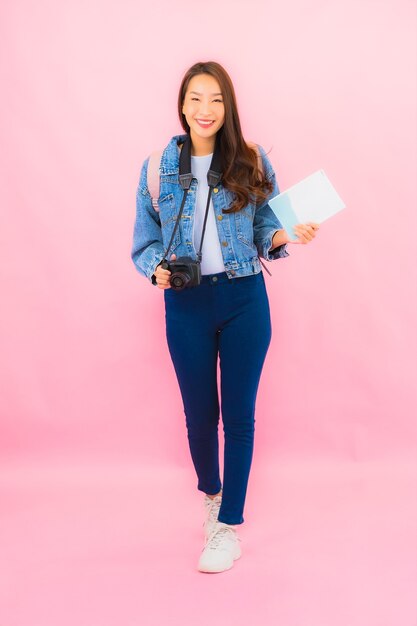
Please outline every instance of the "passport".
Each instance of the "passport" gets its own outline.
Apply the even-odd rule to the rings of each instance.
[[[291,239],[296,241],[297,237],[293,229],[294,225],[309,222],[321,223],[346,207],[343,201],[329,180],[323,169],[320,169],[268,201],[269,205],[279,220]]]

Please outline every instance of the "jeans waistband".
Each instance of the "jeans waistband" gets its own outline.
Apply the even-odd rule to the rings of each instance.
[[[226,271],[223,272],[222,272],[211,274],[201,275],[201,284],[215,284],[229,282],[234,279],[229,279]]]
[[[231,284],[235,281],[243,281],[248,280],[251,282],[256,279],[257,274],[248,274],[248,275],[235,278],[228,278],[227,272],[222,272],[211,274],[201,275],[201,284],[208,284],[215,285],[221,283],[227,283]]]

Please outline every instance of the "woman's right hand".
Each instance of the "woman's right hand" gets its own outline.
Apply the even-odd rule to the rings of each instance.
[[[169,278],[171,274],[169,270],[161,268],[161,262],[156,268],[154,274],[158,288],[163,289],[168,289],[172,287],[169,282]],[[176,260],[176,255],[172,253],[170,260]]]

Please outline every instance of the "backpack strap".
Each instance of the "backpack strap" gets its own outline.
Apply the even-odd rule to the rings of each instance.
[[[263,173],[263,166],[262,157],[258,146],[256,143],[247,141],[249,142],[246,142],[248,146],[256,151],[257,155],[259,161],[258,166],[261,170]]]
[[[259,148],[257,144],[252,142],[247,142],[248,145],[256,151],[258,157],[259,163],[258,165],[262,172],[264,172],[262,158]],[[271,272],[269,270],[262,260],[258,254],[259,261],[267,272],[268,274],[272,276]]]
[[[153,207],[155,211],[159,212],[159,208],[158,201],[160,193],[160,164],[162,156],[163,150],[159,150],[152,153],[149,158],[147,174],[147,184],[151,197]]]

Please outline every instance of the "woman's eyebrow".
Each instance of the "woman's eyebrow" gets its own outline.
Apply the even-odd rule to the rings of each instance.
[[[201,96],[202,94],[198,92],[194,91],[190,91],[189,93],[191,93]],[[220,93],[212,93],[211,96],[222,95],[221,91]]]

